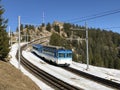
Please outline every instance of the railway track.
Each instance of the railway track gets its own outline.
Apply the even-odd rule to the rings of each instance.
[[[51,75],[37,67],[31,63],[27,61],[24,57],[21,57],[21,61],[22,65],[24,65],[28,70],[29,68],[29,71],[39,78],[41,80],[46,83],[52,87],[56,90],[84,90],[82,89],[81,89],[72,85],[69,84]]]
[[[115,89],[116,90],[120,90],[120,84],[106,79],[98,77],[99,76],[95,76],[88,73],[82,72],[84,71],[77,70],[71,67],[63,67],[64,69],[78,75],[83,77],[86,78],[87,78],[94,81],[104,85]]]
[[[26,60],[25,61],[24,57],[20,56],[23,58],[21,58],[21,62],[25,67],[29,68],[29,71],[33,73],[34,73],[34,75],[41,79],[46,83],[57,90],[83,90],[83,89],[73,86],[71,88],[71,84],[69,87],[69,85],[65,85],[65,87],[60,84],[61,83],[61,80],[57,79],[57,78],[50,75],[46,72],[42,70],[38,70],[40,69],[37,67],[36,67]],[[85,78],[87,78],[94,81],[104,85],[115,89],[116,90],[120,90],[120,84],[109,80],[98,77],[84,72],[80,71],[70,67],[62,67],[66,70],[69,71]],[[55,81],[52,79],[56,78],[56,80]],[[62,81],[63,85],[64,84],[66,83]],[[27,46],[22,47],[24,48]],[[50,79],[48,78],[53,77]],[[60,83],[58,83],[59,81]],[[69,88],[66,88],[67,87]]]
[[[108,87],[110,87],[116,90],[120,90],[120,84],[106,79],[95,76],[88,73],[86,73],[82,71],[77,70],[71,67],[61,67],[64,69],[75,74],[79,76],[81,76],[88,79],[96,82]],[[46,60],[42,58],[35,54],[36,56],[42,59],[47,63],[54,65],[53,63],[49,62]]]
[[[62,68],[75,74],[79,76],[81,76],[85,78],[87,78],[91,80],[101,84],[105,86],[110,87],[116,90],[120,90],[120,84],[106,79],[98,77],[99,76],[95,76],[88,73],[82,72],[84,71],[77,70],[71,67],[62,67]],[[49,62],[47,62],[49,61],[42,58],[35,54],[36,56],[42,59],[47,63],[54,65],[53,63]]]
[[[84,90],[81,88],[79,88],[70,84],[67,83],[57,78],[42,70],[36,66],[34,65],[23,57],[22,54],[22,50],[26,48],[27,45],[25,45],[21,47],[21,52],[20,50],[21,54],[21,58],[19,59],[21,59],[21,63],[25,68],[29,70],[29,72],[30,72],[36,76],[36,77],[44,82],[56,90]],[[16,57],[18,58],[18,51]]]

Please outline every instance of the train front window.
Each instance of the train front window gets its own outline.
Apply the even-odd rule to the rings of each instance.
[[[72,57],[72,53],[67,53],[67,57]]]
[[[65,54],[64,53],[59,53],[59,57],[63,57],[61,58],[65,57]]]

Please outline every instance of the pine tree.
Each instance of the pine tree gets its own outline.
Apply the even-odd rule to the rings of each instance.
[[[57,24],[56,26],[55,24],[54,29],[56,32],[60,33],[60,28]]]
[[[49,22],[46,26],[46,30],[50,32],[51,30],[51,24]]]
[[[9,40],[8,35],[6,31],[6,29],[7,25],[6,25],[8,21],[9,20],[5,20],[3,17],[4,11],[5,11],[3,7],[1,5],[0,7],[0,60],[5,60],[5,59],[7,56],[9,52]]]
[[[70,30],[71,26],[71,24],[69,23],[64,23],[63,27],[65,32],[66,32],[67,36],[70,36],[71,34]]]
[[[70,49],[70,46],[66,40],[58,34],[57,33],[53,33],[51,36],[50,41],[50,45],[59,46],[65,47],[66,49]]]
[[[45,27],[45,23],[42,23],[42,27]]]
[[[53,33],[50,39],[50,44],[56,46],[61,46],[61,42],[62,40],[60,36],[56,33]]]

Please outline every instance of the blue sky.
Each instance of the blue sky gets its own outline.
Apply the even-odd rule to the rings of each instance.
[[[97,14],[103,12],[105,12],[111,10],[120,9],[120,0],[2,0],[1,4],[2,4],[5,9],[4,18],[6,18],[9,20],[8,25],[9,26],[10,26],[12,31],[15,31],[18,24],[17,18],[19,17],[17,16],[21,16],[21,22],[22,24],[29,23],[36,25],[41,24],[42,22],[42,16],[44,10],[45,16],[45,23],[51,22],[49,23],[51,23],[56,20],[58,21],[62,21],[67,22],[70,20],[69,22],[73,22],[77,21],[82,19],[82,17]],[[88,27],[103,28],[108,28],[112,29],[113,31],[117,31],[117,33],[120,29],[120,28],[109,28],[111,27],[120,27],[120,13],[116,13],[111,15],[86,21],[88,25]],[[84,25],[85,22],[77,22],[74,24]],[[80,19],[72,20],[75,18],[79,18]]]

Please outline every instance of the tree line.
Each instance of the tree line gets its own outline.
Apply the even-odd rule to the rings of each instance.
[[[120,34],[111,31],[103,30],[99,28],[88,28],[89,42],[89,56],[90,64],[92,65],[105,67],[110,68],[120,69]],[[72,41],[60,36],[60,35],[56,33],[52,33],[54,34],[51,36],[50,44],[55,45],[61,45],[65,47],[73,50],[73,60],[78,62],[85,63],[86,63],[86,42],[84,41],[72,40]],[[64,33],[65,31],[68,37],[66,38],[70,38],[72,34],[72,32],[71,28],[85,29],[85,27],[83,26],[76,25],[68,23],[64,23],[63,27]],[[72,39],[73,38],[77,37],[84,38],[85,38],[85,31],[81,31],[75,30],[77,31],[74,31]]]

